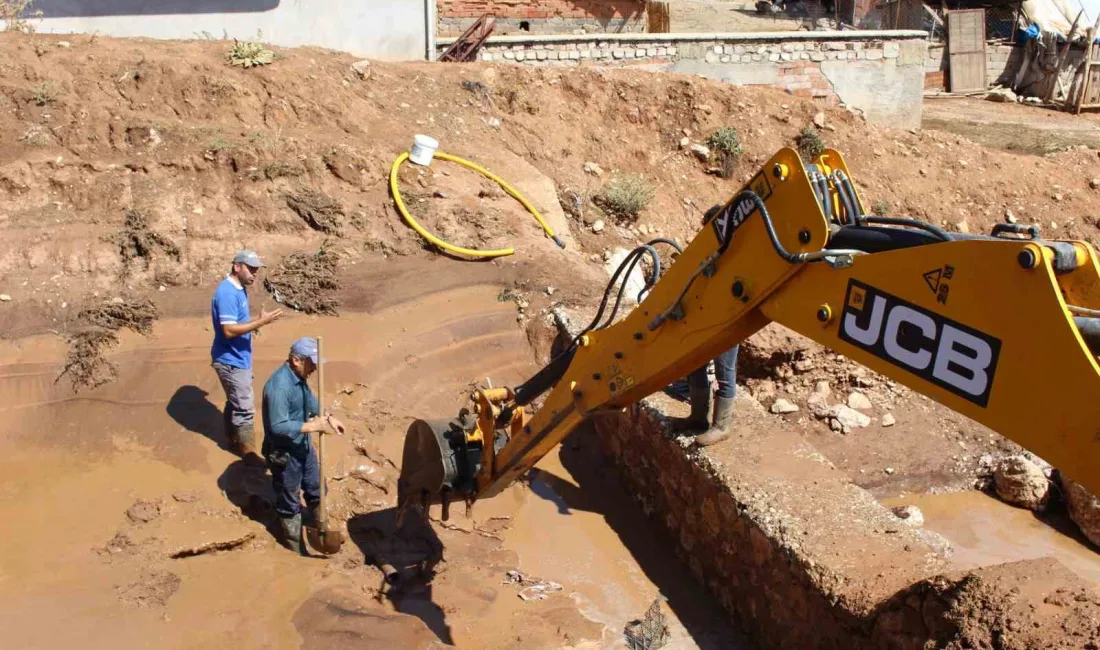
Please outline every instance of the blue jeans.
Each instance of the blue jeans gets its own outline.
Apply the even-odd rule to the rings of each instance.
[[[275,509],[281,518],[291,518],[301,511],[299,492],[304,492],[307,506],[312,507],[320,503],[320,479],[318,459],[313,445],[308,445],[308,449],[297,449],[288,452],[288,459],[285,468],[272,468],[273,485],[276,498]]]
[[[717,388],[716,395],[719,398],[732,399],[736,393],[736,368],[739,346],[735,346],[714,359]],[[707,365],[705,364],[688,376],[689,383],[707,388]]]

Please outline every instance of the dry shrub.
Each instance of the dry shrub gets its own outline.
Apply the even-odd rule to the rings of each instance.
[[[126,265],[138,258],[145,260],[146,268],[155,251],[159,249],[172,258],[177,262],[181,260],[181,251],[172,241],[160,234],[150,229],[145,214],[135,209],[127,209],[125,213],[125,219],[122,230],[107,238],[109,242],[116,244],[119,248],[119,253]]]
[[[811,127],[805,127],[796,139],[798,149],[805,162],[811,161],[826,150],[826,146],[818,131]]]
[[[737,129],[730,127],[721,127],[708,137],[707,143],[717,160],[721,177],[725,179],[732,178],[737,168],[743,149]]]
[[[652,185],[641,175],[629,174],[624,174],[614,177],[598,196],[594,197],[594,202],[607,213],[621,220],[629,222],[635,221],[654,195],[655,191]]]
[[[340,228],[340,218],[345,216],[344,210],[340,203],[322,192],[307,188],[303,188],[286,196],[287,205],[298,214],[309,226],[315,230],[327,233],[338,233]]]
[[[287,256],[264,280],[264,287],[279,303],[308,314],[318,314],[337,315],[338,301],[330,294],[341,287],[337,275],[339,259],[336,253],[323,246],[315,253],[296,252]]]
[[[63,376],[69,376],[74,391],[78,392],[84,388],[96,388],[117,379],[117,367],[106,358],[106,351],[118,345],[119,341],[118,331],[124,327],[143,335],[149,335],[152,331],[152,326],[157,317],[156,305],[149,300],[108,302],[81,310],[76,317],[77,325],[68,336],[69,350],[65,365],[55,381],[60,381]]]

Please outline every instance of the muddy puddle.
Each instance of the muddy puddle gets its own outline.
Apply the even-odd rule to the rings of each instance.
[[[410,419],[453,415],[474,383],[518,384],[538,368],[512,306],[498,301],[499,286],[481,285],[424,293],[371,313],[319,319],[294,316],[267,328],[256,342],[254,386],[258,392],[295,337],[323,334],[327,359],[325,402],[349,424],[348,436],[332,439],[328,451],[334,510],[359,526],[339,554],[327,559],[294,557],[274,540],[269,477],[246,466],[225,448],[221,422],[222,392],[209,365],[209,323],[203,316],[158,321],[150,338],[126,334],[110,358],[119,366],[119,381],[75,396],[64,382],[54,383],[66,350],[53,335],[10,341],[0,349],[0,515],[11,532],[0,554],[0,621],[7,641],[25,647],[137,648],[142,647],[340,648],[345,647],[622,648],[624,625],[641,616],[660,593],[674,648],[749,648],[723,623],[724,615],[648,527],[644,517],[582,434],[544,459],[529,485],[516,485],[491,501],[477,504],[470,519],[456,506],[446,527],[433,523],[446,555],[433,577],[409,580],[398,594],[389,593],[370,559],[363,531],[392,514],[394,467]],[[561,586],[527,601],[511,575]],[[175,558],[179,551],[232,542],[231,548]],[[350,469],[365,469],[370,479],[356,480]]]
[[[954,550],[951,561],[960,570],[1044,557],[1053,557],[1074,573],[1100,589],[1100,554],[1086,541],[1064,511],[1039,516],[1025,509],[1013,507],[983,492],[968,491],[958,493],[906,496],[882,500],[885,506],[917,505],[924,517],[926,529],[939,533],[950,541]]]

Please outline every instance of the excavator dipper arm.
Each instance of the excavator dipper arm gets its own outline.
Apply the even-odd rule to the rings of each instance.
[[[792,149],[783,149],[737,194],[722,207],[634,309],[618,323],[578,335],[571,348],[520,387],[475,392],[471,409],[446,422],[415,421],[407,438],[398,501],[426,503],[457,497],[467,501],[494,496],[532,467],[590,415],[619,410],[679,379],[772,322],[780,323],[987,426],[1037,454],[1092,491],[1100,494],[1100,369],[1095,352],[1100,345],[1100,273],[1094,248],[1084,242],[1048,242],[1022,227],[988,236],[953,235],[921,222],[865,216],[840,153],[829,150],[807,167]],[[522,408],[544,392],[546,400],[532,417]]]

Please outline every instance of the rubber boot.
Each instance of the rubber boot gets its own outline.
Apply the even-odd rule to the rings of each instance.
[[[248,423],[237,428],[236,445],[236,450],[244,461],[249,464],[259,466],[265,465],[263,458],[255,451],[255,435],[254,424]]]
[[[683,433],[693,431],[702,431],[706,429],[709,422],[708,417],[711,407],[711,392],[708,385],[699,386],[689,380],[689,399],[691,407],[691,414],[686,418],[672,418],[670,422],[671,432],[676,433]]]
[[[713,423],[705,433],[696,436],[695,443],[701,446],[709,446],[725,440],[730,436],[730,427],[734,411],[734,398],[717,397],[715,404]]]
[[[302,519],[301,513],[299,513],[289,518],[280,517],[280,522],[286,546],[295,553],[301,554],[301,547],[302,533],[301,529]]]

